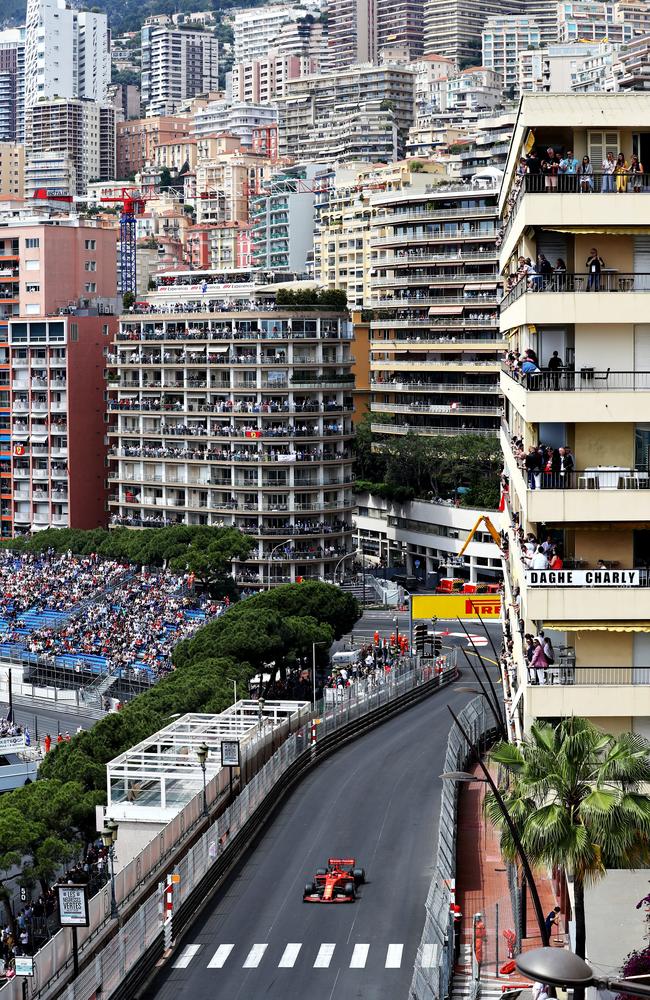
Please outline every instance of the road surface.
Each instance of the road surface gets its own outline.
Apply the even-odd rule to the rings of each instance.
[[[424,905],[435,858],[441,773],[450,720],[446,705],[459,709],[469,698],[450,687],[381,726],[325,761],[298,785],[247,858],[202,913],[146,994],[147,1000],[401,1000],[406,1000],[424,922]],[[353,856],[366,869],[368,880],[355,903],[328,906],[301,902],[304,885],[329,856]]]

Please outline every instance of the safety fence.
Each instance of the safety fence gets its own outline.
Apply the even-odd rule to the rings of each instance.
[[[172,941],[178,939],[212,891],[224,880],[291,786],[312,766],[347,742],[450,682],[457,674],[453,662],[443,669],[428,665],[411,667],[404,661],[401,669],[390,672],[379,684],[376,678],[359,681],[344,702],[317,706],[321,711],[289,734],[228,807],[212,823],[202,813],[202,794],[198,794],[115,879],[115,888],[119,909],[126,914],[128,897],[135,892],[148,872],[157,871],[160,880],[146,899],[130,911],[123,923],[111,921],[109,885],[90,900],[90,928],[79,928],[81,974],[73,978],[70,929],[61,929],[34,958],[34,976],[21,982],[16,977],[0,991],[1,1000],[22,1000],[26,997],[48,1000],[59,996],[69,1000],[90,1000],[98,995],[131,1000]],[[226,780],[224,768],[207,787],[209,811],[226,791],[217,782]],[[195,826],[199,827],[191,845],[181,859],[173,848]]]
[[[454,923],[451,905],[454,901],[453,888],[456,870],[456,850],[458,794],[456,781],[443,781],[442,786],[436,864],[425,906],[425,924],[418,952],[409,995],[410,1000],[442,1000],[449,996],[454,964]],[[458,716],[474,747],[483,748],[494,738],[494,718],[486,709],[485,699],[479,696],[470,702]],[[473,749],[454,724],[449,734],[443,772],[464,771],[471,759]]]

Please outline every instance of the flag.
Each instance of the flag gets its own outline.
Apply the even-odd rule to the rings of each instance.
[[[28,748],[31,744],[31,736],[28,728],[26,726],[24,733],[25,740],[25,744]]]

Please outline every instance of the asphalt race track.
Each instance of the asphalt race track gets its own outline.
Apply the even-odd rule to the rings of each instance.
[[[244,863],[202,913],[146,993],[148,1000],[338,1000],[407,1000],[418,945],[424,922],[424,903],[432,872],[437,833],[440,774],[451,719],[446,704],[458,709],[472,696],[455,692],[453,685],[381,726],[325,761],[295,788]],[[368,881],[353,904],[306,904],[301,901],[304,885],[329,856],[354,857],[366,870]]]

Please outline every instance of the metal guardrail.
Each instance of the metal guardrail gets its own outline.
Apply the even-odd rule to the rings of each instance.
[[[449,995],[454,963],[454,928],[450,905],[453,901],[450,888],[456,872],[456,852],[458,791],[456,782],[443,781],[442,786],[436,864],[425,906],[425,925],[418,949],[414,973],[409,994],[410,1000],[443,1000]],[[495,735],[493,718],[486,710],[485,700],[479,696],[470,702],[458,716],[474,745],[483,748]],[[471,758],[470,746],[454,725],[449,733],[443,773],[465,770]],[[424,960],[425,952],[434,947],[434,960]]]
[[[219,887],[292,786],[318,762],[348,742],[449,683],[457,675],[455,666],[441,673],[426,665],[402,673],[390,675],[379,683],[370,679],[360,682],[348,698],[321,707],[316,742],[312,744],[312,723],[304,724],[288,738],[242,790],[229,807],[202,833],[172,870],[181,877],[174,887],[174,912],[170,936],[176,941],[187,929],[212,892]],[[89,939],[80,952],[82,970],[73,980],[67,929],[58,932],[50,943],[58,942],[59,965],[47,981],[41,979],[38,953],[35,957],[35,977],[28,981],[28,996],[37,1000],[50,1000],[65,996],[66,1000],[85,1000],[99,994],[119,1000],[131,1000],[139,987],[146,982],[164,951],[164,928],[161,919],[161,886],[116,930],[104,946]],[[0,990],[1,1000],[24,1000],[22,984],[15,979]],[[109,916],[110,907],[106,888],[96,899]],[[199,815],[201,794],[189,803]],[[163,833],[144,850],[156,847]],[[137,858],[131,864],[137,871]]]

